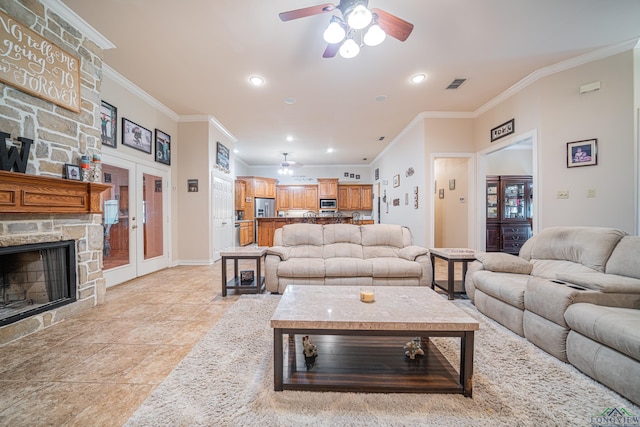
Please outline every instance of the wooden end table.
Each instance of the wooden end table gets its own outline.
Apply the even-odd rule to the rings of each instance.
[[[266,254],[267,246],[247,246],[243,247],[236,247],[220,251],[222,259],[222,296],[226,298],[228,289],[236,290],[241,293],[260,293],[265,289],[264,277],[261,272],[261,263]],[[252,283],[243,285],[239,276],[238,261],[242,259],[246,259],[255,260],[256,264],[256,273]],[[234,275],[232,279],[227,280],[227,260],[234,260]]]
[[[454,265],[457,261],[462,263],[462,287],[464,288],[468,262],[471,262],[475,260],[475,250],[464,248],[431,248],[429,249],[432,266],[432,281],[431,288],[434,289],[436,285],[441,289],[447,291],[449,300],[454,300],[454,288],[455,284],[454,271]],[[437,283],[435,279],[435,257],[445,260],[448,265],[448,269],[447,286],[445,287]]]

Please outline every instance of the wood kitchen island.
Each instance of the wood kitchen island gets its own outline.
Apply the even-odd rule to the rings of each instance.
[[[283,225],[309,222],[309,218],[297,217],[276,217],[274,218],[257,218],[258,241],[257,242],[258,246],[273,246],[273,239],[275,230],[284,226]],[[348,224],[352,223],[352,216],[344,216],[339,218],[335,217],[318,217],[314,218],[315,224],[332,224],[337,222]],[[361,220],[359,224],[373,223],[373,220]]]

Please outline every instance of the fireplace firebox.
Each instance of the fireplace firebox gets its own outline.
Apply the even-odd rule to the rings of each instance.
[[[39,313],[74,302],[77,298],[76,269],[76,257],[75,240],[30,244],[6,247],[0,247],[0,326],[7,325]]]

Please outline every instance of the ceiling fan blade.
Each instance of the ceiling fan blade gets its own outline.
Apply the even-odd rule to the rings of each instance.
[[[336,43],[334,44],[328,44],[323,54],[323,58],[331,58],[335,57],[335,56],[339,50],[341,43]]]
[[[405,41],[411,33],[414,27],[414,25],[398,17],[380,9],[375,8],[370,11],[378,16],[378,24],[385,32],[387,34],[401,41]]]
[[[285,22],[291,20],[319,14],[332,11],[336,8],[334,4],[329,3],[305,8],[283,12],[279,14],[280,19]]]

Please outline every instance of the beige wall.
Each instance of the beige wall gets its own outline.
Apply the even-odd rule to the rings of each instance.
[[[434,199],[434,243],[435,247],[456,247],[463,248],[468,246],[468,229],[467,225],[469,216],[468,207],[469,182],[468,177],[468,158],[436,158],[434,165],[434,174],[437,184]],[[450,180],[455,180],[454,189],[450,189]],[[440,190],[444,190],[444,198],[440,199],[439,194]]]
[[[629,233],[636,233],[637,143],[634,136],[634,93],[633,50],[622,53],[548,76],[537,81],[476,119],[475,136],[476,150],[490,147],[489,135],[490,129],[515,117],[516,134],[537,129],[538,155],[539,229],[553,226],[570,225],[607,226],[619,228]],[[598,138],[598,166],[566,168],[566,143],[591,138]],[[579,93],[579,86],[595,81],[601,81],[601,90],[584,94]],[[569,190],[570,199],[557,199],[557,190]],[[586,198],[587,189],[596,189],[596,198]]]
[[[533,175],[533,165],[532,152],[531,148],[527,149],[513,149],[509,148],[494,152],[486,156],[486,175]]]

